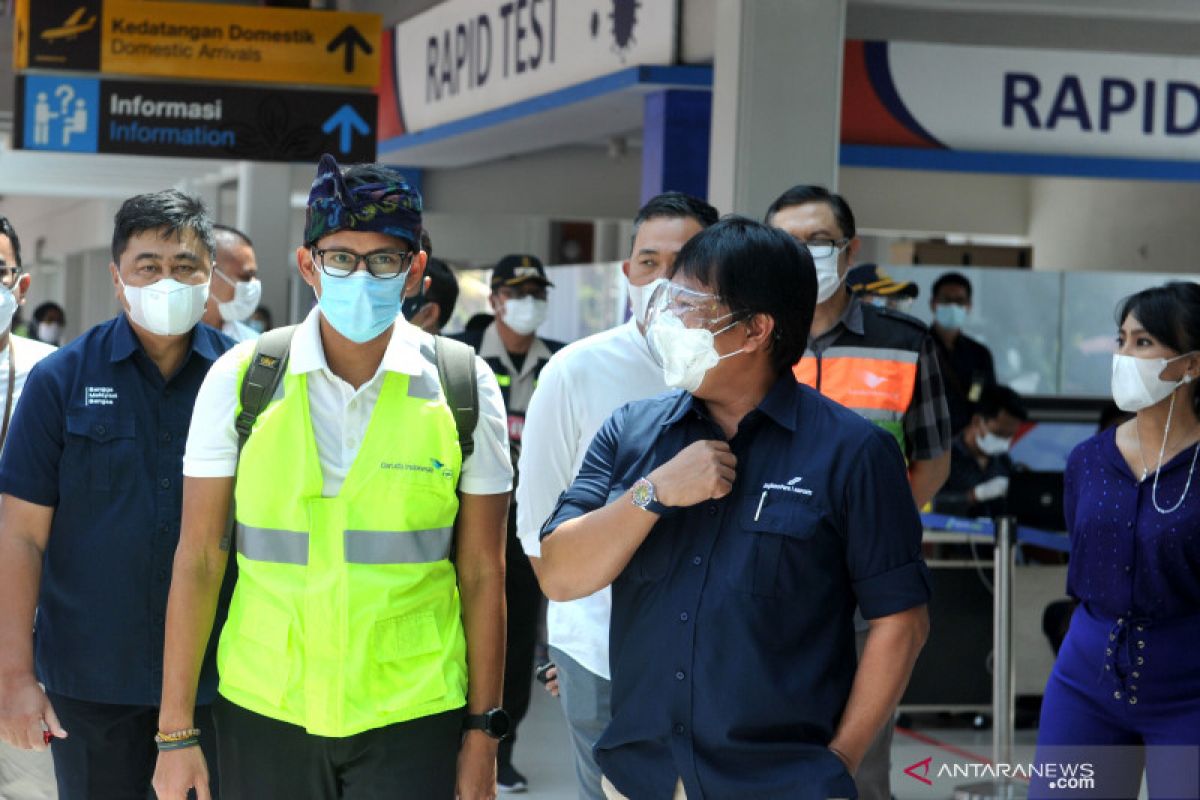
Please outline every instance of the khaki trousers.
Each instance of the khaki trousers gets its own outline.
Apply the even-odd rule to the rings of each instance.
[[[629,800],[626,796],[620,793],[608,779],[607,777],[602,777],[601,784],[602,789],[605,795],[608,800]],[[686,800],[686,796],[681,778],[676,785],[673,800]]]

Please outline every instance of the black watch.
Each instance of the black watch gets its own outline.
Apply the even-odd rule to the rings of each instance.
[[[513,726],[510,715],[502,708],[496,707],[482,714],[468,715],[463,719],[463,731],[474,730],[481,730],[490,737],[499,740],[510,738]]]

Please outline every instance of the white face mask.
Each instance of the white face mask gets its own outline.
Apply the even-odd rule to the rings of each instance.
[[[504,323],[515,332],[521,335],[528,335],[533,333],[545,322],[548,312],[548,301],[529,296],[521,298],[510,298],[505,300],[503,318]]]
[[[652,353],[661,364],[665,384],[692,393],[699,388],[707,372],[722,360],[741,353],[742,349],[720,356],[715,349],[714,337],[739,323],[731,323],[714,333],[706,328],[687,328],[679,317],[668,311],[663,311],[655,316],[647,331],[647,339]]]
[[[1170,362],[1191,354],[1185,354],[1172,358],[1139,358],[1127,355],[1113,354],[1111,388],[1114,401],[1121,410],[1128,412],[1136,412],[1154,405],[1172,394],[1176,388],[1192,380],[1191,376],[1185,374],[1179,381],[1167,381],[1158,377]]]
[[[38,323],[36,331],[38,340],[43,342],[58,345],[62,331],[62,324],[55,322],[42,322]]]
[[[204,314],[209,292],[209,283],[194,285],[181,283],[172,278],[165,278],[145,287],[129,286],[117,275],[130,308],[129,315],[135,323],[157,335],[181,335],[193,329]]]
[[[17,309],[18,305],[17,299],[11,289],[0,285],[0,333],[8,331],[11,327],[12,319]]]
[[[234,281],[218,270],[214,270],[214,275],[234,287],[234,296],[232,300],[218,303],[218,310],[222,319],[227,322],[239,322],[246,319],[257,310],[261,299],[262,291],[262,284],[257,278],[253,278],[248,281]]]
[[[659,278],[639,287],[627,281],[631,312],[636,320],[640,325],[645,326],[651,296],[658,286],[666,282],[665,278]]]
[[[839,274],[838,263],[842,248],[837,248],[831,255],[813,259],[818,284],[817,299],[818,304],[825,302],[830,299],[841,286],[844,276]]]
[[[989,456],[996,456],[1009,452],[1012,442],[1012,438],[999,436],[985,429],[977,438],[976,443],[982,453]]]

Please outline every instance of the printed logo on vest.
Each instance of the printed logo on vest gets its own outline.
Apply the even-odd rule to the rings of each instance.
[[[410,472],[418,472],[432,475],[437,474],[444,478],[449,479],[453,479],[453,471],[443,463],[436,459],[431,458],[429,466],[417,464],[394,462],[381,462],[380,467],[381,470],[392,470]]]
[[[881,376],[869,371],[865,371],[863,377],[864,382],[869,388],[874,389],[878,388],[879,386],[888,381],[888,377]]]

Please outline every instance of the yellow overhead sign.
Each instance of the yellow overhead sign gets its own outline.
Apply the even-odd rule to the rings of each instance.
[[[39,68],[98,70],[106,73],[177,78],[362,87],[371,88],[378,82],[381,17],[375,14],[191,3],[149,2],[138,0],[19,0],[17,7],[15,61],[18,69]]]

